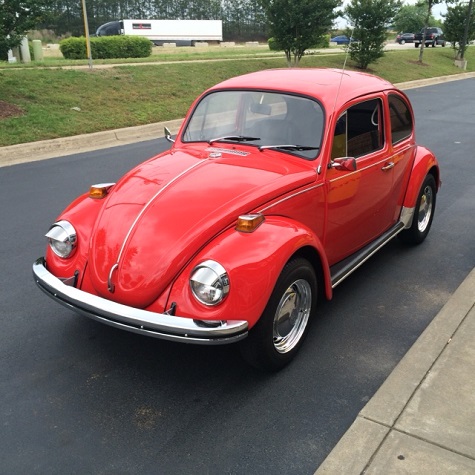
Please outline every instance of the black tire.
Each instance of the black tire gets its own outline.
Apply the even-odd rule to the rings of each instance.
[[[405,44],[405,40],[400,40],[400,44],[403,45]]]
[[[285,265],[279,277],[265,309],[256,325],[251,329],[247,338],[241,342],[241,354],[248,363],[257,368],[266,371],[278,371],[286,365],[293,359],[300,348],[308,332],[310,320],[316,309],[317,297],[317,278],[314,269],[306,259],[300,258],[293,258]]]
[[[416,204],[412,224],[410,228],[401,232],[399,236],[404,243],[414,245],[422,243],[429,233],[435,211],[436,201],[436,192],[437,190],[434,175],[428,174],[423,182]]]
[[[419,43],[414,43],[415,48],[418,48],[419,47]]]

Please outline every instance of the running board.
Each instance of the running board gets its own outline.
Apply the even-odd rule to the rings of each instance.
[[[336,264],[330,268],[331,276],[332,288],[334,288],[350,275],[372,256],[406,227],[403,222],[399,221],[399,222],[374,241],[344,260]]]

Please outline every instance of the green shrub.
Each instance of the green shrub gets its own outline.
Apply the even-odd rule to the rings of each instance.
[[[322,36],[317,46],[319,48],[329,48],[331,35],[327,34]]]
[[[92,59],[129,58],[144,58],[150,56],[152,51],[152,43],[147,39],[142,37],[125,36],[96,37],[90,38]],[[61,52],[66,59],[87,59],[86,39],[83,37],[72,37],[61,41],[60,46]]]
[[[276,39],[271,37],[268,40],[269,49],[272,51],[281,51],[282,49],[280,45],[278,43]]]
[[[83,37],[78,38],[76,37],[71,37],[64,40],[60,41],[60,48],[61,52],[66,59],[87,59],[86,39]]]

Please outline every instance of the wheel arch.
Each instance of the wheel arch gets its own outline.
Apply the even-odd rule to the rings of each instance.
[[[428,149],[424,147],[418,147],[415,160],[409,181],[404,200],[403,206],[406,208],[414,208],[422,184],[427,174],[432,174],[436,182],[436,191],[438,191],[441,185],[440,172],[437,160],[434,154]]]
[[[297,250],[289,259],[289,260],[300,257],[306,259],[311,264],[314,269],[317,279],[318,288],[317,291],[319,299],[324,297],[329,300],[332,298],[332,290],[329,272],[327,276],[324,271],[325,267],[322,261],[322,257],[319,251],[315,247],[307,245]]]

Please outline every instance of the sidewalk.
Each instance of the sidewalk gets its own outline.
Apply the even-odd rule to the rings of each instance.
[[[440,475],[444,474],[475,475],[475,268],[467,277],[401,361],[374,396],[362,410],[355,421],[316,472],[315,475],[339,474],[344,475],[368,474],[386,475],[395,474]]]

